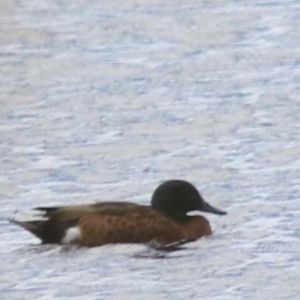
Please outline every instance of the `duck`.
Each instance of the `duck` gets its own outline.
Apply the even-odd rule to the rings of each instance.
[[[159,248],[168,247],[168,245],[180,244],[196,240],[204,236],[212,235],[212,230],[208,220],[199,213],[206,212],[222,215],[228,214],[226,212],[214,207],[205,201],[195,186],[186,180],[167,180],[159,185],[154,191],[149,206],[130,202],[102,202],[89,204],[47,207],[37,207],[32,209],[40,214],[39,219],[27,221],[10,220],[15,224],[28,231],[41,240],[41,244],[75,244],[90,247],[119,243],[145,243]]]

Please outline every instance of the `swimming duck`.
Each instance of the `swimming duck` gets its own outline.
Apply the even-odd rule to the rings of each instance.
[[[49,207],[38,207],[33,210],[40,211],[42,219],[30,221],[22,221],[12,220],[12,222],[24,228],[40,239],[45,244],[77,244],[87,246],[98,246],[110,243],[150,243],[160,246],[168,245],[179,242],[185,242],[195,240],[203,236],[211,235],[212,231],[208,220],[200,215],[195,215],[202,211],[222,215],[227,213],[206,203],[193,184],[183,180],[168,180],[159,185],[154,192],[151,201],[151,206],[141,205],[128,202],[105,202],[86,205],[80,205]]]

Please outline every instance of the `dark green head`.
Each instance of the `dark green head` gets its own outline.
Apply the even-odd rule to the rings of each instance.
[[[222,215],[226,214],[226,212],[213,207],[206,202],[204,200],[198,191],[193,185],[186,181],[180,180],[170,180],[166,181],[157,187],[153,194],[151,202],[152,207],[156,210],[161,212],[170,218],[178,222],[184,222],[188,221],[190,217],[186,214],[192,211],[201,211],[213,213],[217,214]]]

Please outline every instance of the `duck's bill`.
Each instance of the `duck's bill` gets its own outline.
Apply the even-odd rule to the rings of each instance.
[[[206,202],[204,202],[201,208],[201,210],[207,212],[216,214],[220,215],[224,215],[228,213],[224,211],[219,209],[212,206]]]
[[[200,211],[202,211],[216,214],[220,215],[224,215],[228,213],[212,206],[206,202],[203,202],[200,209],[198,210],[191,211],[186,214],[189,216],[195,216],[200,214]]]

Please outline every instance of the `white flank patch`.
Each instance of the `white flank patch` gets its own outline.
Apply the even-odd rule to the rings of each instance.
[[[76,227],[72,227],[67,230],[64,237],[63,238],[61,242],[63,244],[69,244],[79,242],[81,239],[81,232],[79,227],[77,225]]]

